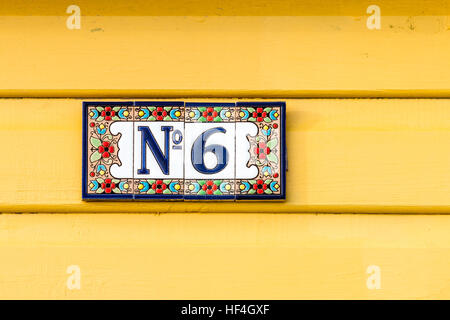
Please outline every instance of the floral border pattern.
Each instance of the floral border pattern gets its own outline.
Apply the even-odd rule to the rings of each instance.
[[[183,182],[182,184],[183,179],[170,179],[166,180],[156,179],[135,179],[136,188],[135,192],[140,195],[183,195]]]
[[[189,106],[185,107],[185,114],[186,122],[235,122],[235,106],[216,106],[212,105],[198,106]]]
[[[212,180],[202,179],[200,180],[190,179],[185,181],[185,195],[190,196],[206,196],[204,197],[213,196],[234,196],[234,180],[230,179],[222,179]]]
[[[258,127],[258,132],[256,136],[247,136],[250,143],[250,158],[246,166],[256,165],[258,169],[258,175],[253,179],[236,179],[236,195],[274,195],[281,194],[281,153],[280,146],[282,137],[280,131],[281,123],[281,107],[277,106],[271,106],[259,105],[256,103],[251,106],[240,106],[237,110],[237,121],[244,122],[254,122]]]
[[[87,126],[88,130],[87,135],[88,144],[87,153],[87,169],[88,181],[87,194],[133,194],[133,179],[116,179],[110,174],[110,169],[113,164],[121,164],[118,155],[118,142],[121,135],[112,135],[110,131],[110,126],[113,122],[120,121],[131,121],[133,117],[131,106],[122,106],[114,104],[108,105],[102,104],[98,105],[93,104],[88,106],[87,115]]]
[[[135,112],[134,117],[135,121],[177,121],[184,122],[184,107],[180,106],[165,106],[154,104],[156,105],[141,105],[134,107]]]

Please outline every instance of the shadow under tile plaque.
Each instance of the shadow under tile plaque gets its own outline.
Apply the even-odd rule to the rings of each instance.
[[[148,101],[124,101],[120,102],[83,102],[83,168],[82,197],[86,200],[110,200],[119,199],[142,200],[281,200],[285,199],[286,144],[285,133],[285,102],[240,102],[236,103],[218,102]]]

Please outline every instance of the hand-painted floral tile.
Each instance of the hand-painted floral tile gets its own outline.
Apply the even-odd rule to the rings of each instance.
[[[84,199],[133,199],[133,185],[132,166],[129,167],[128,175],[117,175],[115,171],[120,167],[124,159],[119,159],[120,148],[132,148],[133,144],[132,137],[130,138],[119,133],[123,126],[130,128],[133,126],[133,102],[84,102],[83,105],[83,180],[82,191]]]
[[[134,110],[134,175],[135,199],[173,200],[177,199],[182,201],[184,194],[184,114],[184,102],[153,101],[155,102],[136,102]]]
[[[178,101],[140,101],[136,102],[83,102],[83,199],[192,200],[285,199],[285,179],[286,161],[285,138],[285,106],[284,102],[200,103],[186,103]]]
[[[185,143],[184,168],[185,180],[185,199],[191,200],[196,199],[205,200],[210,199],[235,200],[235,103],[185,103],[185,109],[186,116],[185,121],[185,134],[186,138]]]
[[[285,178],[286,164],[285,129],[285,102],[242,102],[237,104],[236,116],[236,199],[285,199]]]

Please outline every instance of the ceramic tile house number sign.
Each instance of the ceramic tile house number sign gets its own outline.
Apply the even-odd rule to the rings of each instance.
[[[83,102],[83,174],[82,197],[86,200],[100,199],[105,200],[123,199],[140,200],[278,200],[285,199],[286,148],[285,143],[285,102],[196,103],[177,101],[126,101],[122,102]]]

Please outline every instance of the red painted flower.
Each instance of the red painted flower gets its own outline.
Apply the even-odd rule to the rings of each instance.
[[[217,118],[218,113],[211,107],[208,107],[206,111],[203,112],[203,118],[204,116],[207,120],[208,121],[213,121],[216,116]]]
[[[158,120],[162,120],[167,116],[167,112],[162,108],[164,107],[157,107],[157,109],[152,112],[152,115]]]
[[[216,184],[214,184],[214,182],[210,180],[211,181],[207,181],[202,187],[203,190],[206,191],[207,194],[211,195],[218,188]]]
[[[115,111],[112,110],[111,107],[105,107],[105,110],[101,112],[101,116],[105,117],[105,120],[111,120],[114,115],[115,117]]]
[[[267,115],[267,113],[263,111],[263,108],[257,108],[255,112],[254,111],[252,115],[258,122],[262,122]]]
[[[112,182],[111,179],[106,179],[104,183],[102,183],[101,188],[105,190],[106,193],[111,193],[112,190],[116,188],[115,183]]]
[[[167,185],[162,182],[164,181],[160,180],[156,180],[156,182],[151,185],[152,189],[155,190],[156,193],[163,193],[163,192],[167,187]]]
[[[265,159],[268,154],[270,154],[271,150],[270,148],[266,146],[265,142],[262,141],[258,143],[256,149],[255,147],[255,151],[259,159]]]
[[[261,194],[265,192],[263,191],[267,189],[267,184],[265,184],[263,180],[257,180],[257,182],[253,185],[253,189],[257,191],[258,194]]]
[[[105,141],[98,147],[98,152],[101,153],[101,154],[103,158],[107,158],[111,156],[109,155],[114,152],[114,146],[111,146],[109,142]]]

